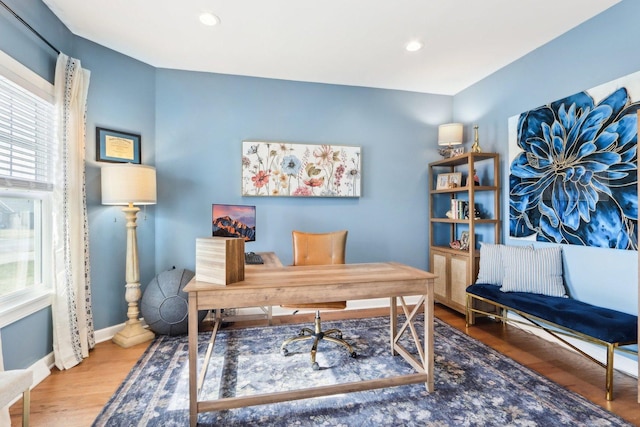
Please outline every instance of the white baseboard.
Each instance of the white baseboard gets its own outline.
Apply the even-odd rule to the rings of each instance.
[[[125,324],[123,323],[121,324],[112,326],[98,330],[94,331],[95,343],[99,343],[107,341],[113,338],[114,335],[123,328]]]
[[[356,300],[347,302],[347,310],[378,308],[389,308],[389,298],[376,298],[378,299]],[[257,308],[248,308],[234,309],[236,315],[254,315],[265,314],[261,309],[256,307]],[[285,315],[291,315],[294,309],[290,308],[283,308],[279,306],[272,306],[272,316]],[[412,305],[417,303],[420,298],[417,296],[404,297],[407,305]],[[316,311],[313,309],[306,309],[300,311]]]

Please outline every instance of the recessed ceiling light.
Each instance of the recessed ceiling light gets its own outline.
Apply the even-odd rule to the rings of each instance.
[[[417,41],[411,41],[405,46],[406,50],[410,52],[414,52],[420,50],[422,47],[423,46],[421,42]]]
[[[202,24],[205,25],[209,26],[213,26],[217,25],[220,21],[220,20],[217,16],[210,12],[204,12],[199,15],[199,19]]]

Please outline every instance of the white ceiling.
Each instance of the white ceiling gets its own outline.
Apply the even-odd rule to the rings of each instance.
[[[304,81],[405,90],[429,93],[453,95],[610,7],[621,0],[257,0],[42,0],[75,34],[157,67]],[[216,27],[206,27],[199,23],[198,16],[203,11],[213,12],[222,20]],[[410,53],[403,49],[406,43],[416,38],[425,45],[419,52]]]

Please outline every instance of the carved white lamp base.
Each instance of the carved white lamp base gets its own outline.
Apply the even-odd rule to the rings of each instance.
[[[112,337],[112,341],[123,348],[127,348],[153,339],[155,336],[153,332],[143,327],[139,321],[136,323],[131,323],[127,321],[124,328]]]
[[[136,216],[139,209],[131,204],[129,206],[122,209],[125,214],[127,231],[126,272],[126,285],[125,298],[128,303],[127,320],[123,329],[113,336],[113,342],[125,348],[145,342],[154,338],[155,336],[153,332],[147,329],[143,328],[139,318],[139,313],[138,302],[141,297],[139,278],[139,264],[137,251],[136,220]]]

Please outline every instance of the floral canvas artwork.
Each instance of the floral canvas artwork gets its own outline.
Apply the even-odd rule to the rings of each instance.
[[[555,243],[628,250],[638,250],[637,143],[637,111],[640,107],[640,72],[617,80],[567,97],[513,117],[509,121],[510,161],[509,180],[509,205],[510,235],[514,237]]]
[[[361,171],[361,147],[332,145],[316,145],[270,142],[244,141],[242,159],[242,196],[286,196],[309,197],[360,197]]]

